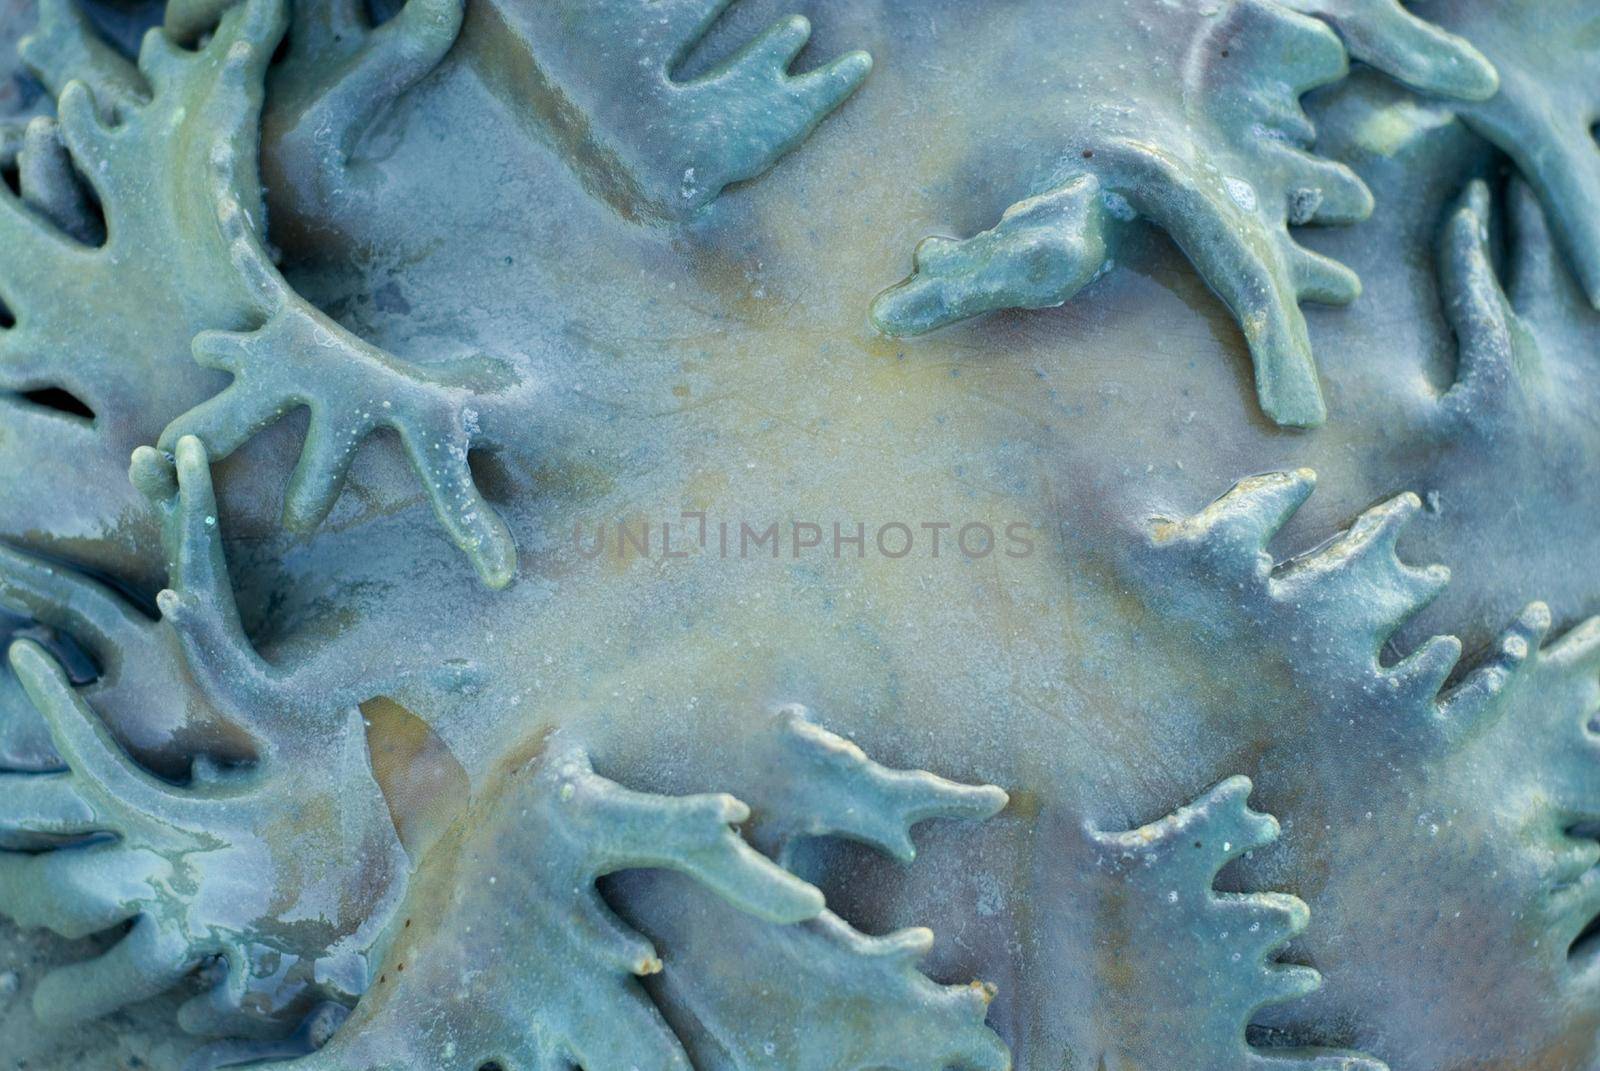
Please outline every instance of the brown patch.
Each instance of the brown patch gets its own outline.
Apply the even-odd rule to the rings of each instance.
[[[400,841],[412,859],[418,859],[458,817],[470,795],[470,779],[461,764],[423,719],[388,697],[380,696],[361,704],[373,773],[382,791]]]

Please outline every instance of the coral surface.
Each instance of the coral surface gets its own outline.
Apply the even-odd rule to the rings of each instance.
[[[925,0],[0,0],[0,770],[0,1054],[26,1068],[584,1071],[1591,1071],[1600,1066],[1600,378],[1600,15],[1581,0]]]

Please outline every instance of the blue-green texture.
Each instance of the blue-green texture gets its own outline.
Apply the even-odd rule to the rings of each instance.
[[[1600,4],[1592,0],[0,0],[0,1071],[1142,1071],[1600,1071]]]

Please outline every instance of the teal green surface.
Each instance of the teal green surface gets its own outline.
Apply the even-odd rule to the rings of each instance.
[[[713,0],[40,2],[0,121],[0,607],[11,650],[0,693],[0,1056],[31,1068],[206,1068],[269,1060],[334,1071],[527,1069],[1221,1071],[1244,1067],[1584,1071],[1600,1066],[1600,973],[1588,927],[1600,912],[1600,637],[1596,531],[1600,22],[1590,4],[1371,0],[933,0]]]

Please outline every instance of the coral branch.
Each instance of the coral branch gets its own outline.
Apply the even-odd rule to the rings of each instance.
[[[1506,193],[1513,301],[1502,285],[1489,248],[1490,196],[1484,182],[1470,182],[1447,220],[1439,242],[1438,267],[1441,296],[1446,317],[1457,339],[1456,379],[1424,416],[1442,439],[1510,449],[1521,443],[1540,446],[1558,436],[1568,420],[1585,416],[1566,412],[1573,403],[1554,388],[1561,371],[1586,364],[1596,339],[1592,313],[1557,254],[1542,211],[1526,184],[1514,178]]]
[[[287,301],[262,328],[247,335],[204,332],[194,340],[195,359],[204,366],[231,372],[235,381],[220,394],[176,419],[161,435],[160,448],[169,450],[184,436],[197,436],[220,459],[294,408],[307,407],[311,419],[302,453],[287,490],[284,521],[294,531],[313,531],[333,508],[358,447],[379,427],[395,429],[437,516],[489,586],[502,588],[515,575],[515,544],[509,530],[478,490],[467,459],[475,440],[481,437],[480,412],[515,383],[507,367],[482,359],[423,367],[404,362],[359,340],[297,298]]]
[[[1187,695],[1204,696],[1197,741],[1225,732],[1223,746],[1296,807],[1280,861],[1252,860],[1243,874],[1315,875],[1300,887],[1338,938],[1307,937],[1305,949],[1329,975],[1320,1011],[1354,1022],[1406,1023],[1449,1000],[1450,972],[1436,972],[1437,949],[1475,940],[1483,951],[1473,967],[1512,1000],[1519,1035],[1587,1052],[1594,1039],[1591,1012],[1578,1010],[1600,984],[1593,945],[1580,940],[1600,913],[1600,852],[1592,836],[1600,824],[1600,619],[1583,623],[1556,644],[1546,644],[1551,612],[1535,602],[1516,616],[1489,654],[1447,691],[1440,691],[1455,671],[1461,645],[1453,637],[1435,636],[1405,657],[1390,651],[1394,631],[1409,624],[1445,581],[1444,570],[1407,567],[1395,554],[1396,539],[1418,503],[1405,495],[1364,512],[1349,530],[1299,558],[1275,565],[1265,546],[1311,492],[1309,472],[1251,478],[1193,518],[1156,523],[1142,570],[1153,604],[1166,613],[1183,663],[1217,667],[1194,677]],[[1447,1065],[1473,1058],[1488,1037],[1500,1044],[1499,1025],[1482,1034],[1433,1034],[1425,1045]],[[1426,906],[1372,926],[1371,902],[1404,897]],[[1492,876],[1492,895],[1465,893],[1487,874]],[[1286,1011],[1270,1017],[1281,1028],[1296,1018]],[[1364,1037],[1391,1037],[1380,1027]]]
[[[427,677],[446,689],[470,683],[472,668],[462,662],[418,669],[398,668],[390,654],[375,655],[369,660],[313,660],[282,668],[270,664],[258,654],[241,625],[223,549],[220,517],[205,448],[197,438],[185,436],[176,442],[173,462],[151,447],[142,447],[134,452],[129,476],[162,518],[164,544],[168,560],[169,586],[156,598],[164,623],[172,629],[185,654],[190,675],[208,700],[232,722],[248,731],[268,755],[300,746],[326,728],[332,715],[417,677]]]
[[[154,434],[175,400],[192,398],[197,375],[185,349],[200,326],[235,325],[249,315],[248,296],[241,293],[209,219],[205,160],[216,144],[253,143],[255,132],[249,90],[240,91],[236,76],[264,69],[270,54],[249,53],[249,42],[272,32],[274,14],[259,2],[231,9],[208,44],[191,53],[177,48],[158,31],[146,36],[140,58],[139,94],[117,92],[117,79],[100,77],[73,62],[58,36],[98,41],[73,0],[58,0],[48,7],[32,47],[52,88],[57,88],[57,136],[68,160],[36,126],[21,199],[0,185],[0,240],[9,255],[0,259],[0,295],[17,324],[3,336],[4,380],[8,390],[58,384],[82,398],[97,414],[89,439],[95,464],[122,466],[133,445]],[[93,192],[108,232],[104,245],[91,248],[74,239],[87,237],[79,182]],[[61,511],[85,519],[110,502],[63,496]],[[136,314],[144,327],[130,334],[124,324]]]
[[[1315,426],[1327,417],[1300,302],[1347,304],[1359,296],[1360,282],[1348,268],[1298,246],[1287,232],[1290,225],[1355,222],[1372,211],[1372,195],[1350,169],[1308,152],[1315,131],[1299,105],[1300,95],[1345,75],[1346,55],[1331,29],[1267,0],[1243,0],[1222,12],[1169,12],[1162,30],[1175,36],[1169,98],[1149,101],[1135,113],[1108,101],[1090,105],[1060,156],[1073,159],[1074,172],[1053,188],[1013,205],[994,228],[965,241],[931,238],[920,244],[911,277],[877,297],[872,314],[877,327],[892,335],[915,335],[987,310],[1059,305],[1109,268],[1128,221],[1141,216],[1166,230],[1238,321],[1254,362],[1257,395],[1264,413],[1282,425]],[[1130,14],[1127,49],[1149,50],[1148,25]]]
[[[1524,342],[1523,352],[1537,357],[1537,351],[1527,346],[1525,333],[1520,339],[1513,335],[1515,316],[1499,285],[1488,251],[1488,189],[1480,180],[1467,187],[1446,225],[1439,253],[1441,285],[1447,318],[1458,339],[1457,379],[1439,400],[1439,407],[1458,422],[1483,428],[1496,422],[1522,385],[1516,343]]]
[[[59,95],[70,82],[80,81],[91,90],[106,120],[116,120],[149,100],[149,90],[139,71],[113,48],[101,39],[75,0],[41,0],[38,6],[38,22],[34,31],[18,43],[21,59],[52,94]]]
[[[1325,20],[1338,32],[1352,55],[1404,83],[1424,93],[1473,101],[1486,100],[1496,93],[1500,81],[1492,63],[1467,41],[1406,11],[1397,0],[1283,0],[1286,6]]]
[[[28,124],[17,160],[22,201],[37,211],[70,238],[86,245],[99,245],[104,239],[103,226],[91,209],[84,189],[77,177],[54,120],[40,115]]]
[[[273,73],[263,124],[263,168],[275,214],[294,241],[338,226],[337,213],[352,199],[366,195],[370,175],[351,160],[360,139],[387,107],[435,70],[460,34],[464,0],[409,0],[393,18],[374,28],[363,4],[295,4],[287,51]],[[205,12],[168,9],[167,27],[180,35],[205,22]]]
[[[1379,656],[1392,635],[1435,597],[1449,581],[1449,570],[1439,565],[1418,569],[1400,562],[1395,549],[1401,530],[1422,506],[1415,494],[1404,494],[1363,512],[1349,529],[1310,552],[1276,565],[1264,548],[1312,492],[1316,476],[1308,470],[1247,478],[1202,512],[1182,520],[1157,520],[1151,529],[1147,570],[1163,571],[1162,591],[1173,592],[1166,609],[1208,631],[1248,645],[1292,676],[1337,725],[1354,725],[1346,711],[1361,711],[1362,722],[1387,714],[1384,739],[1399,747],[1422,748],[1442,745],[1450,734],[1437,694],[1460,657],[1461,643],[1453,636],[1434,636],[1415,651],[1389,666]]]
[[[677,0],[653,5],[634,0],[563,0],[532,6],[496,1],[497,14],[523,50],[532,70],[514,81],[537,88],[537,97],[516,104],[533,112],[587,180],[628,214],[680,219],[715,199],[727,185],[759,176],[799,143],[865,81],[872,61],[865,52],[851,52],[803,74],[790,75],[789,66],[810,38],[810,22],[797,15],[781,19],[723,64],[694,78],[678,79],[676,70],[733,0]]]
[[[821,893],[762,858],[729,827],[749,813],[732,797],[713,795],[673,798],[630,791],[595,774],[582,751],[558,746],[512,774],[496,798],[474,808],[422,862],[402,914],[416,924],[400,928],[378,984],[329,1046],[294,1067],[354,1069],[478,1066],[494,1061],[512,1071],[570,1065],[604,1068],[688,1069],[681,1047],[636,979],[662,969],[653,947],[609,912],[594,886],[600,876],[629,868],[666,868],[680,872],[770,926],[816,916],[822,909]]]
[[[103,680],[114,679],[140,668],[124,655],[134,652],[149,653],[158,626],[103,584],[8,547],[0,546],[0,605],[34,621],[69,634],[86,647],[101,669]]]
[[[964,241],[934,236],[923,240],[913,253],[913,275],[876,297],[871,313],[877,329],[895,337],[914,336],[987,312],[1007,308],[1039,309],[1062,305],[1108,268],[1108,230],[1114,230],[1117,222],[1105,205],[1099,180],[1093,175],[1079,175],[1056,189],[1010,206],[995,226]]]
[[[994,989],[981,983],[945,986],[932,982],[916,968],[934,941],[932,932],[918,928],[870,938],[828,911],[801,926],[774,929],[688,890],[682,882],[665,881],[625,898],[625,912],[662,943],[667,964],[658,987],[670,1020],[697,1026],[685,1034],[696,1066],[725,1066],[738,1071],[943,1071],[1004,1071],[1011,1065],[1006,1048],[983,1022]],[[996,787],[962,785],[925,772],[889,769],[869,759],[858,746],[813,724],[803,707],[792,705],[779,709],[775,724],[759,728],[759,741],[741,768],[748,775],[747,794],[758,808],[753,837],[783,852],[796,837],[835,836],[860,841],[908,863],[914,856],[910,833],[916,822],[935,817],[987,819],[1006,805],[1006,794]],[[738,971],[726,966],[730,948],[740,957]]]
[[[234,1015],[293,1021],[315,995],[329,993],[316,964],[338,956],[359,958],[385,917],[381,908],[402,871],[402,853],[380,792],[371,778],[359,712],[249,772],[199,765],[190,785],[180,788],[154,778],[124,753],[54,658],[26,639],[11,645],[10,663],[47,724],[68,771],[60,774],[0,774],[0,834],[9,848],[0,852],[0,910],[24,926],[41,925],[75,938],[131,921],[128,935],[101,956],[52,971],[34,993],[35,1014],[56,1025],[92,1019],[172,987],[207,960],[219,957],[227,968],[207,1002]],[[275,920],[302,912],[317,925],[283,928]],[[264,959],[278,969],[257,970]]]
[[[1509,155],[1535,190],[1590,302],[1600,309],[1600,148],[1594,133],[1595,118],[1600,114],[1600,91],[1593,74],[1600,43],[1600,11],[1585,0],[1564,0],[1532,6],[1476,3],[1471,0],[1450,0],[1434,5],[1439,21],[1474,43],[1492,61],[1500,76],[1500,91],[1482,102],[1462,106],[1460,112],[1467,123]]]
[[[916,971],[933,938],[920,928],[869,938],[826,911],[819,891],[749,848],[728,825],[749,819],[750,809],[727,795],[667,797],[630,791],[594,773],[584,753],[552,737],[543,751],[470,811],[422,860],[379,982],[327,1048],[293,1065],[297,1071],[377,1071],[494,1063],[511,1071],[570,1066],[688,1071],[689,1066],[723,1066],[740,1071],[1006,1071],[1009,1054],[983,1021],[992,990],[984,986],[940,986]],[[876,766],[850,744],[811,725],[796,707],[766,730],[774,737],[771,761],[791,763],[772,799],[799,809],[778,824],[803,832],[841,831],[900,850],[907,825],[932,813],[986,815],[1003,802],[1003,794]],[[671,871],[632,877],[649,882],[650,896],[630,897],[626,879],[614,890],[623,902],[623,919],[613,914],[594,886],[602,875],[638,870]],[[689,1016],[703,1029],[674,1031]],[[660,936],[662,954],[641,931]],[[637,979],[659,975],[647,991]]]
[[[1165,819],[1129,832],[1107,833],[1090,828],[1085,831],[1096,852],[1102,890],[1098,902],[1101,932],[1121,936],[1107,962],[1116,966],[1098,985],[1095,1015],[1103,1045],[1102,1064],[1112,1054],[1116,1066],[1223,1068],[1287,1068],[1324,1071],[1384,1071],[1384,1064],[1365,1057],[1322,1050],[1261,1050],[1247,1044],[1244,1030],[1261,1007],[1295,1000],[1317,989],[1321,980],[1314,969],[1268,962],[1274,951],[1307,927],[1310,911],[1298,898],[1276,893],[1221,894],[1212,889],[1217,873],[1228,863],[1278,840],[1278,822],[1247,807],[1252,785],[1248,778],[1232,777]]]
[[[995,786],[968,786],[922,771],[894,770],[872,761],[857,745],[816,725],[802,705],[788,705],[777,711],[777,730],[760,733],[761,744],[747,766],[752,778],[746,794],[760,803],[751,836],[763,847],[771,846],[783,863],[793,840],[802,837],[838,836],[868,844],[907,864],[915,858],[911,827],[930,818],[988,819],[1007,805],[1007,795]]]
[[[375,429],[395,429],[438,517],[488,585],[503,588],[515,575],[515,544],[507,527],[479,493],[467,461],[471,446],[484,440],[479,416],[508,418],[518,380],[506,365],[482,359],[425,367],[403,362],[361,341],[295,294],[272,265],[242,192],[255,188],[242,170],[253,156],[220,144],[208,159],[212,206],[234,270],[252,293],[266,323],[251,333],[202,332],[194,339],[194,356],[201,365],[230,372],[235,380],[225,391],[173,421],[163,432],[158,445],[169,451],[186,434],[198,437],[216,458],[224,457],[293,408],[306,407],[312,416],[306,442],[286,497],[285,522],[301,531],[319,525],[337,500],[356,449]],[[240,91],[258,95],[257,73],[243,65],[277,39],[274,31],[245,50],[235,49],[228,62],[239,64]]]
[[[212,700],[260,739],[270,740],[280,736],[274,727],[292,714],[303,714],[309,697],[294,681],[262,660],[248,640],[239,619],[221,543],[219,514],[204,447],[192,436],[176,443],[175,470],[153,448],[141,447],[132,458],[130,477],[161,515],[168,562],[168,585],[156,599],[163,619],[176,633],[198,682]]]
[[[0,606],[33,626],[19,633],[49,643],[57,657],[76,657],[78,676],[97,674],[85,690],[122,746],[165,777],[188,777],[196,744],[204,744],[213,758],[231,762],[249,757],[248,744],[193,691],[190,675],[168,629],[131,605],[126,598],[98,581],[51,562],[0,545]],[[48,769],[61,764],[35,711],[24,702],[23,709],[8,710],[0,720],[0,768]]]
[[[478,492],[467,460],[471,447],[491,444],[493,427],[528,418],[514,373],[483,358],[425,367],[398,360],[357,339],[292,291],[263,245],[256,144],[268,65],[288,21],[283,0],[247,0],[223,9],[206,2],[173,9],[175,23],[189,29],[215,18],[214,32],[194,50],[184,49],[163,29],[144,38],[138,69],[153,89],[148,98],[118,108],[113,126],[94,108],[98,93],[77,79],[62,86],[58,103],[61,139],[103,206],[111,239],[102,250],[84,250],[4,191],[0,191],[0,240],[24,252],[22,270],[0,264],[0,293],[24,330],[48,330],[46,338],[6,336],[10,382],[25,390],[48,368],[51,383],[71,384],[70,372],[91,361],[99,374],[103,353],[128,349],[125,337],[106,337],[117,317],[98,317],[107,327],[65,332],[56,324],[60,278],[102,309],[122,308],[133,294],[142,317],[180,334],[203,367],[229,369],[236,380],[223,394],[171,422],[158,441],[169,451],[184,434],[200,434],[215,457],[225,456],[274,418],[301,405],[312,411],[311,430],[286,503],[288,522],[303,529],[320,523],[340,493],[353,452],[375,429],[395,429],[435,511],[487,583],[503,587],[516,571],[511,534]],[[439,20],[451,22],[450,5],[420,0],[369,36],[364,71],[403,75],[420,39],[438,46]],[[108,393],[110,422],[125,434],[151,413],[169,413],[172,398],[194,398],[192,383],[162,392],[160,375],[123,373],[129,381]],[[160,368],[173,349],[166,335],[135,347],[127,365]],[[57,16],[79,36],[92,33],[73,7],[59,7]],[[184,238],[171,255],[154,258],[152,251],[171,248],[174,233]],[[126,407],[145,394],[151,403],[130,416]],[[193,365],[166,375],[193,379]],[[66,206],[29,196],[55,213]]]

